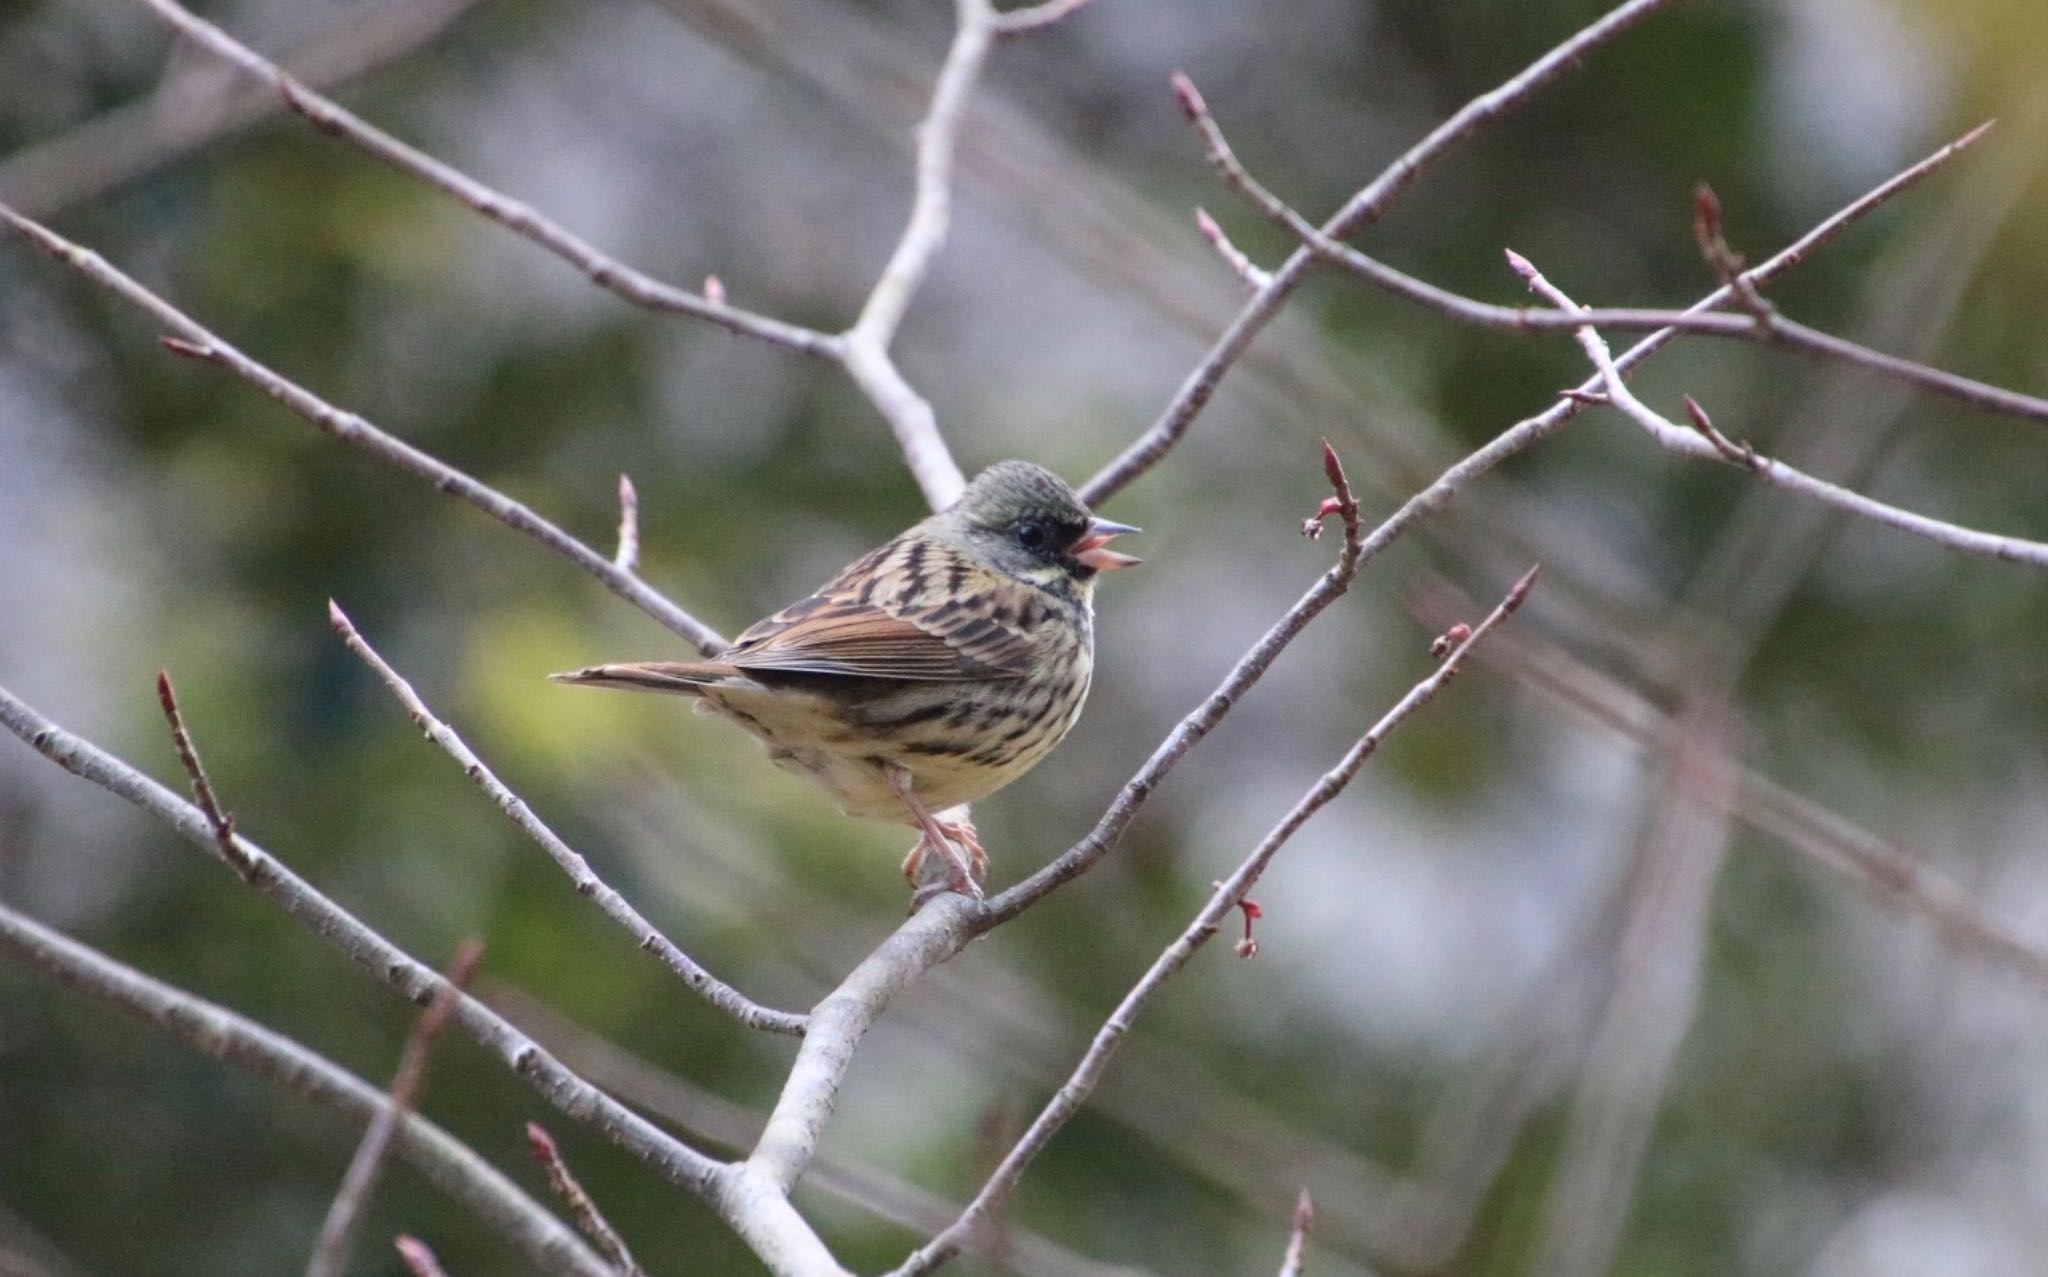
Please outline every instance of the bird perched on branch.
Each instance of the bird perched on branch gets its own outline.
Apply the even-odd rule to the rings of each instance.
[[[927,855],[942,856],[946,873],[916,898],[951,889],[978,896],[987,859],[964,808],[1029,771],[1057,745],[1078,718],[1090,684],[1093,658],[1092,598],[1097,575],[1140,561],[1106,547],[1111,538],[1139,529],[1094,517],[1071,487],[1043,467],[1005,460],[980,473],[956,502],[851,564],[814,593],[749,628],[711,661],[607,664],[552,676],[556,681],[689,696],[762,739],[775,763],[821,782],[851,816],[903,823],[921,831],[902,868],[914,884]]]

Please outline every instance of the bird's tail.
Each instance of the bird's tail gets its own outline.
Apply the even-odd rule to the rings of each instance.
[[[694,696],[700,696],[705,687],[732,677],[738,672],[733,666],[719,662],[665,662],[657,661],[599,665],[569,672],[550,674],[550,681],[565,683]]]

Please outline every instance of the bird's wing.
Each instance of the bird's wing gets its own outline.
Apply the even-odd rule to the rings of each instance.
[[[980,566],[959,551],[913,534],[893,541],[859,560],[817,592],[749,628],[720,659],[740,669],[930,681],[956,681],[1022,677],[1032,669],[1036,646],[1029,633],[1048,613],[1029,587]]]

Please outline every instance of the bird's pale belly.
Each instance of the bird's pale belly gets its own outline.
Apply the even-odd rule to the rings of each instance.
[[[1077,676],[1052,685],[1031,678],[980,683],[940,682],[895,685],[883,695],[853,696],[798,692],[786,686],[769,689],[748,679],[706,688],[701,705],[734,721],[764,742],[774,763],[823,785],[850,816],[914,826],[915,821],[888,784],[890,765],[907,770],[917,797],[934,811],[984,798],[1027,772],[1058,744],[1079,716],[1089,685],[1085,656]]]

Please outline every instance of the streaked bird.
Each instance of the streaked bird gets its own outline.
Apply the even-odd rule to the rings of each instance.
[[[1044,467],[1006,460],[979,474],[956,502],[849,565],[817,591],[755,624],[711,661],[610,663],[552,676],[555,681],[684,695],[762,739],[775,763],[819,781],[854,817],[903,823],[921,832],[902,867],[914,884],[927,854],[944,857],[945,875],[918,895],[951,889],[977,895],[988,862],[964,807],[1023,776],[1055,747],[1078,719],[1090,685],[1093,660],[1093,592],[1098,574],[1140,561],[1108,548],[1110,539],[1139,529],[1094,517],[1071,487]]]

